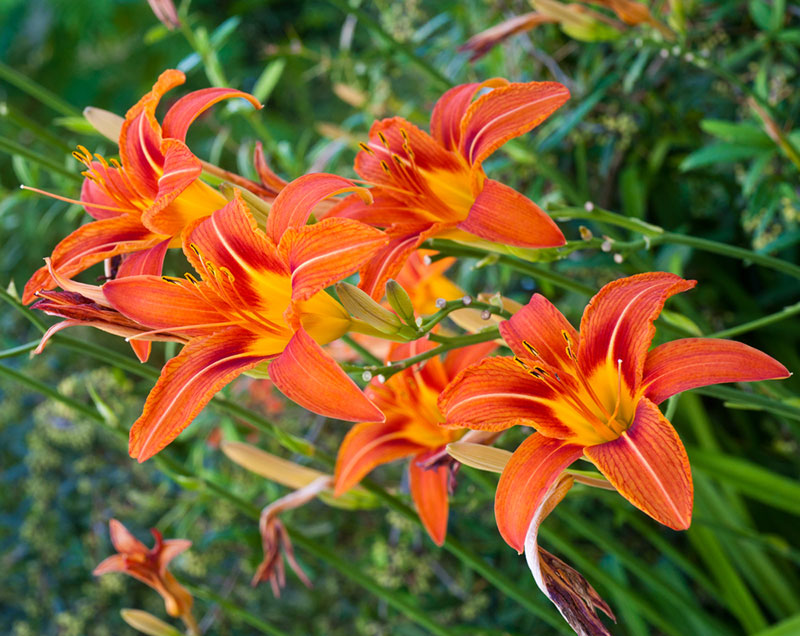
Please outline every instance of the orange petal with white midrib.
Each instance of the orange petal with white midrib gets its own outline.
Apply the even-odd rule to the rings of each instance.
[[[498,530],[505,541],[521,554],[525,548],[525,540],[532,521],[542,505],[551,487],[562,472],[567,467],[582,455],[583,449],[582,445],[571,444],[539,434],[533,434],[527,438],[512,455],[499,480],[495,500],[495,514]]]
[[[342,369],[313,339],[304,329],[298,329],[281,354],[269,364],[269,372],[270,378],[278,389],[290,399],[307,409],[318,414],[347,421],[366,422],[379,422],[384,420],[384,415],[364,394],[347,374]]]
[[[348,179],[331,174],[321,173],[312,173],[296,179],[283,188],[273,202],[267,221],[266,232],[275,244],[279,243],[285,231],[290,227],[300,228],[305,225],[315,207],[327,198],[341,194],[355,191],[363,199],[371,201],[371,195],[363,188]]]
[[[657,346],[648,353],[644,367],[642,387],[645,396],[657,404],[676,394],[695,388],[726,382],[746,382],[785,378],[791,375],[783,365],[765,353],[739,342],[712,338],[688,338],[670,342]]]
[[[334,283],[347,277],[367,262],[388,240],[387,236],[382,232],[357,221],[337,218],[328,218],[317,223],[296,228],[288,228],[282,237],[279,249],[291,269],[292,297],[296,300],[304,300]]]
[[[686,530],[691,523],[693,492],[691,472],[687,455],[683,445],[672,425],[649,399],[643,397],[638,405],[633,423],[617,440],[586,448],[584,453],[628,501],[659,522],[675,530]]]
[[[674,274],[663,272],[649,272],[616,280],[606,285],[591,299],[584,312],[580,327],[581,341],[577,353],[579,366],[597,394],[610,403],[618,393],[620,372],[625,391],[632,396],[641,382],[643,367],[655,330],[653,323],[660,313],[667,299],[674,294],[690,289],[695,285],[695,281],[687,281]]]
[[[552,219],[528,198],[508,186],[490,179],[486,179],[479,194],[470,208],[468,216],[458,224],[458,228],[487,240],[509,245],[533,248],[554,247],[565,245],[566,241],[561,231]]]
[[[424,451],[426,448],[418,443],[409,440],[405,435],[403,425],[395,422],[385,422],[381,423],[358,423],[348,432],[340,446],[336,459],[334,492],[335,496],[341,495],[357,484],[365,476],[377,466]]]
[[[565,86],[556,82],[531,82],[527,83],[515,83],[496,88],[489,93],[478,98],[468,109],[461,122],[459,150],[471,165],[479,165],[497,149],[511,139],[529,131],[541,123],[569,99],[570,93]]]
[[[551,437],[564,438],[574,436],[569,424],[570,420],[580,416],[566,404],[567,412],[572,415],[565,418],[556,410],[566,408],[561,403],[563,398],[541,380],[532,376],[511,358],[496,357],[487,359],[462,371],[440,395],[439,406],[446,419],[447,424],[478,430],[501,431],[516,425],[532,426]]]
[[[142,462],[153,456],[174,440],[194,419],[219,390],[244,371],[252,368],[277,353],[254,349],[262,344],[251,334],[237,327],[228,327],[207,337],[194,339],[183,348],[179,355],[166,363],[156,384],[148,396],[141,417],[135,422],[130,431],[129,450],[130,455]]]
[[[439,546],[443,545],[446,537],[449,512],[449,503],[448,490],[450,478],[450,469],[448,465],[442,465],[426,469],[419,465],[432,453],[426,452],[412,458],[409,467],[409,482],[410,492],[421,521],[432,540]],[[440,448],[433,451],[438,452]]]
[[[162,134],[164,138],[171,138],[184,141],[189,127],[201,114],[214,105],[224,100],[234,98],[242,98],[248,101],[257,109],[261,109],[262,105],[254,96],[239,90],[227,88],[213,87],[191,92],[178,100],[171,106],[164,118],[162,125]]]
[[[487,80],[481,83],[474,83],[464,84],[451,88],[441,96],[433,108],[430,126],[431,135],[448,150],[454,151],[458,149],[461,136],[461,121],[470,106],[475,95],[483,88],[503,86],[510,84],[507,80],[498,77]]]

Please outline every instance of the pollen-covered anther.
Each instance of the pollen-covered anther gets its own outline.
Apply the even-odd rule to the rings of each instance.
[[[389,149],[390,147],[388,141],[385,136],[382,132],[378,132],[378,136],[381,142],[384,146],[385,148]]]
[[[523,345],[534,357],[542,359],[541,358],[541,357],[537,350],[527,341],[523,339]]]
[[[380,163],[381,167],[386,174],[389,175],[391,174],[391,170],[388,164],[385,160],[380,160]]]
[[[234,283],[235,282],[235,278],[231,271],[226,267],[220,265],[219,269],[227,278],[230,283]]]
[[[374,156],[374,151],[365,143],[360,141],[359,146],[363,151],[372,156]]]

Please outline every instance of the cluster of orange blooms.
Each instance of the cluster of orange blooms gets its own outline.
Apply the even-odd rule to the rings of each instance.
[[[556,82],[511,83],[500,78],[452,87],[433,106],[429,133],[399,117],[375,121],[355,160],[356,180],[317,172],[287,183],[270,170],[259,147],[255,159],[258,183],[198,160],[185,143],[187,129],[200,114],[220,100],[242,97],[259,109],[256,98],[237,90],[214,88],[192,92],[177,100],[159,123],[155,110],[166,92],[185,81],[181,72],[169,69],[123,119],[95,110],[91,120],[119,141],[119,160],[107,160],[82,148],[75,155],[86,167],[80,201],[93,220],[63,239],[25,287],[23,301],[63,320],[46,332],[42,345],[61,328],[85,324],[125,337],[141,361],[148,359],[152,341],[177,341],[183,348],[164,367],[130,433],[130,455],[143,462],[169,445],[219,391],[242,373],[265,376],[289,399],[314,413],[356,423],[340,444],[334,475],[316,480],[261,516],[266,559],[255,578],[279,583],[284,574],[278,546],[292,552],[276,514],[330,487],[340,497],[379,464],[409,457],[410,493],[429,536],[440,546],[446,539],[449,497],[459,461],[501,472],[495,503],[496,524],[505,542],[525,556],[538,585],[578,633],[607,634],[594,609],[612,612],[578,573],[537,545],[538,526],[576,481],[615,490],[649,516],[676,530],[690,526],[693,497],[691,473],[683,444],[657,405],[679,392],[709,384],[788,377],[788,371],[776,360],[743,344],[722,339],[688,338],[650,348],[656,318],[669,297],[696,284],[665,272],[650,272],[616,280],[599,290],[587,306],[578,331],[539,293],[498,325],[509,356],[493,356],[500,343],[490,339],[437,356],[421,319],[445,307],[434,299],[472,301],[442,274],[453,259],[432,262],[424,244],[431,238],[528,248],[558,247],[566,241],[557,224],[529,198],[484,173],[483,162],[507,141],[530,131],[569,99],[568,89]],[[191,623],[191,597],[166,569],[167,562],[189,543],[172,540],[148,550],[114,520],[111,535],[120,554],[105,561],[96,571],[125,570],[151,585],[164,596],[169,613]],[[350,332],[395,370],[388,380],[375,377],[363,391],[336,360],[353,352],[331,344]],[[491,446],[503,431],[517,424],[535,429],[513,454]],[[162,271],[165,254],[180,249],[194,272],[178,278]],[[105,283],[93,286],[72,279],[102,261],[106,264]],[[568,468],[581,457],[597,467],[596,478]],[[228,180],[220,191],[202,180],[208,172]],[[341,282],[358,271],[358,288]],[[338,299],[326,290],[336,284]]]

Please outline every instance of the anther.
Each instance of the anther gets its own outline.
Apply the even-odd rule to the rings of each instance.
[[[198,248],[195,243],[190,243],[189,246],[192,251],[199,257],[200,257],[200,253]]]
[[[523,341],[523,345],[534,357],[541,358],[540,354],[538,352],[528,341],[524,340]]]
[[[384,160],[380,160],[380,163],[381,167],[386,174],[390,176],[391,172],[389,165]]]
[[[370,155],[374,155],[374,151],[365,143],[360,141],[359,146],[362,150]]]
[[[383,145],[388,149],[389,148],[389,144],[385,136],[382,132],[378,132],[378,136]]]

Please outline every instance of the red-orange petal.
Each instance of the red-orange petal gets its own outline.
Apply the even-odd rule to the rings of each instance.
[[[254,156],[254,166],[261,182],[263,186],[272,192],[276,195],[289,183],[275,173],[268,164],[264,155],[262,142],[257,141],[255,145]]]
[[[158,189],[154,201],[143,213],[141,217],[143,224],[154,232],[166,236],[177,236],[192,221],[201,216],[210,215],[215,210],[216,202],[210,202],[209,205],[199,206],[192,204],[178,205],[175,200],[198,179],[202,172],[201,163],[182,141],[167,139],[160,145],[163,152],[163,172],[158,178],[157,183]]]
[[[297,228],[291,227],[284,232],[279,249],[291,269],[292,297],[296,300],[306,300],[319,291],[350,275],[363,265],[383,246],[388,242],[388,237],[382,232],[357,221],[339,218],[328,218],[313,225],[308,225]]]
[[[127,572],[128,567],[127,564],[126,556],[122,554],[115,554],[108,557],[95,567],[92,573],[97,576],[112,572]]]
[[[95,264],[119,254],[128,253],[150,248],[160,242],[164,238],[153,234],[143,226],[138,220],[126,215],[91,222],[80,227],[62,240],[53,250],[51,261],[53,269],[63,278],[71,278]],[[41,289],[53,289],[56,285],[46,266],[42,266],[26,284],[23,293],[22,300],[26,305],[34,300],[34,293]]]
[[[494,180],[485,179],[483,187],[470,209],[466,219],[458,223],[458,228],[485,239],[503,244],[533,248],[554,247],[564,245],[566,241],[561,231],[553,220],[532,201],[512,188]]]
[[[282,353],[269,364],[269,376],[277,388],[290,399],[311,411],[322,415],[347,421],[364,422],[384,422],[384,415],[364,394],[353,381],[329,355],[302,329],[298,329]]]
[[[564,469],[581,456],[584,448],[579,445],[566,443],[537,433],[530,436],[522,443],[512,455],[499,480],[495,500],[495,515],[498,528],[502,537],[509,545],[520,553],[524,552],[526,535],[533,519],[541,509],[551,487]]]
[[[116,278],[122,278],[130,276],[145,275],[161,276],[163,263],[171,239],[167,239],[152,248],[131,254],[125,256],[117,271]],[[140,361],[146,362],[152,349],[151,342],[144,340],[129,340],[131,347]]]
[[[464,347],[448,352],[443,361],[444,376],[448,383],[462,371],[468,367],[479,362],[494,352],[499,345],[495,342],[486,342]],[[438,388],[441,393],[447,385],[443,385],[439,388],[439,385],[429,381],[429,385]],[[425,365],[422,370],[423,377],[426,377],[425,372],[428,365]]]
[[[440,395],[438,403],[441,411],[445,416],[447,424],[476,430],[501,431],[516,425],[532,426],[552,437],[565,438],[573,433],[559,418],[551,407],[561,398],[547,384],[531,376],[509,357],[492,357],[460,372]]]
[[[140,462],[147,460],[172,442],[193,420],[217,392],[244,371],[252,368],[269,357],[251,352],[256,336],[237,327],[229,327],[207,337],[194,339],[185,346],[179,355],[167,362],[156,384],[148,396],[141,416],[133,425],[130,432],[129,453]]]
[[[620,359],[623,381],[632,390],[639,386],[647,352],[655,332],[654,321],[660,313],[666,301],[671,295],[693,288],[697,281],[687,281],[674,274],[663,272],[649,272],[616,280],[606,285],[591,299],[584,312],[580,328],[581,339],[578,351],[578,361],[586,375],[590,377],[595,369],[603,365],[616,369]],[[616,371],[612,374],[616,379]]]
[[[633,424],[617,440],[585,448],[585,454],[608,479],[619,492],[634,505],[659,522],[676,530],[686,530],[691,522],[693,499],[692,477],[688,458],[682,442],[671,424],[650,400],[643,398],[638,404]]]
[[[305,225],[314,208],[321,202],[329,197],[348,192],[356,192],[367,200],[371,200],[371,196],[368,191],[348,179],[331,174],[321,173],[313,173],[298,178],[291,182],[281,190],[272,205],[266,227],[267,234],[277,245],[286,230],[290,227],[298,228]]]
[[[500,77],[487,80],[481,83],[474,83],[464,84],[451,88],[442,95],[435,105],[432,112],[430,127],[431,136],[444,146],[447,150],[454,151],[458,150],[461,134],[461,120],[471,104],[475,94],[484,88],[508,85],[508,81]]]
[[[461,122],[460,152],[471,165],[479,165],[498,148],[511,139],[527,132],[537,126],[568,100],[570,95],[568,89],[562,84],[555,82],[531,82],[527,83],[513,83],[503,87],[496,88],[486,95],[480,97],[469,107]]]
[[[262,105],[255,97],[247,93],[234,89],[213,87],[191,92],[180,99],[171,106],[164,118],[162,126],[162,134],[164,138],[171,138],[185,141],[187,131],[193,121],[209,108],[222,100],[234,98],[243,98],[250,102],[256,109],[261,109]]]
[[[459,47],[458,51],[473,51],[469,62],[473,62],[484,56],[496,45],[514,35],[528,31],[540,24],[545,23],[557,22],[556,19],[534,12],[530,12],[513,17],[489,28],[469,38],[467,42]]]
[[[389,237],[388,243],[376,253],[359,272],[360,278],[359,287],[377,301],[384,296],[386,282],[397,275],[404,265],[408,258],[420,244],[439,230],[439,225],[410,226],[404,225],[389,228],[386,233]]]
[[[569,352],[576,355],[580,338],[579,334],[558,309],[542,295],[534,294],[528,304],[518,311],[508,320],[499,325],[500,332],[505,342],[517,356],[524,358],[536,357],[537,353],[548,364],[566,371],[574,367],[574,361]],[[532,353],[524,343],[528,344],[536,352]]]
[[[112,307],[129,318],[147,327],[166,330],[180,328],[180,335],[191,336],[204,335],[223,328],[228,319],[193,290],[191,283],[182,281],[168,282],[157,276],[132,276],[108,281],[102,288],[104,296]],[[196,324],[196,328],[187,328]]]
[[[786,367],[770,356],[752,347],[735,341],[711,338],[687,338],[666,343],[654,348],[648,353],[645,363],[642,382],[645,396],[657,404],[678,393],[699,387],[728,382],[744,382],[788,378],[791,374]]]
[[[435,449],[412,458],[409,468],[410,490],[417,511],[424,526],[432,540],[439,546],[443,545],[446,537],[449,512],[449,498],[448,493],[450,477],[450,470],[448,465],[441,465],[426,469],[419,465],[433,453],[441,452],[441,449]]]
[[[405,434],[404,427],[395,422],[386,422],[378,423],[371,422],[356,424],[347,434],[341,444],[337,455],[334,476],[334,495],[339,496],[360,482],[362,478],[377,466],[422,452],[426,448],[408,439]]]
[[[109,522],[109,531],[112,544],[118,553],[129,554],[146,554],[148,550],[145,545],[141,542],[120,522],[112,517]]]

